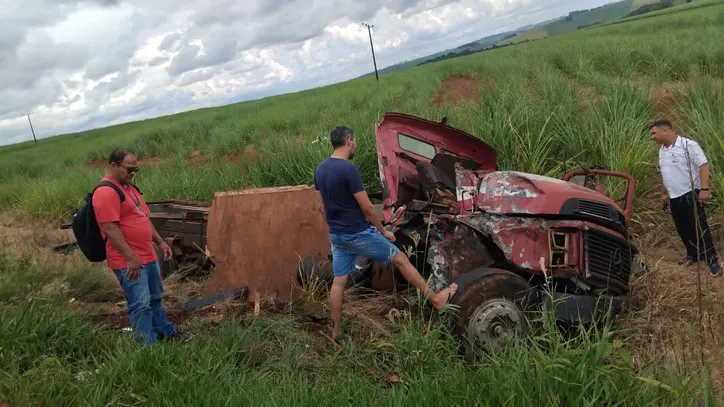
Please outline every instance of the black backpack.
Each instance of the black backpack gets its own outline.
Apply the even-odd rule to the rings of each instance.
[[[76,243],[87,259],[92,262],[101,262],[106,260],[106,240],[102,237],[100,229],[95,217],[94,209],[92,203],[92,196],[96,189],[104,186],[108,186],[112,188],[118,193],[122,204],[125,200],[125,194],[113,183],[109,181],[103,181],[96,186],[92,192],[87,194],[84,199],[86,203],[74,213],[72,223],[72,229],[76,239]],[[130,184],[141,194],[139,189],[136,185]]]

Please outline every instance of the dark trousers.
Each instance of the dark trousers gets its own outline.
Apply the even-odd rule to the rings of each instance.
[[[699,189],[694,192],[690,192],[680,197],[676,198],[670,199],[671,213],[678,233],[682,241],[686,248],[687,255],[696,261],[706,260],[710,264],[718,260],[711,233],[708,224],[704,208],[700,204],[698,197]],[[696,221],[695,210],[697,211],[699,220],[699,233],[696,232]],[[698,253],[697,257],[697,234],[699,236]]]

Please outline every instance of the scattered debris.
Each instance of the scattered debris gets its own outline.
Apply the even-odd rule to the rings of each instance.
[[[246,287],[239,290],[229,291],[224,292],[205,298],[187,301],[184,305],[184,309],[193,310],[200,309],[206,306],[213,304],[217,302],[229,300],[242,300],[246,293]]]

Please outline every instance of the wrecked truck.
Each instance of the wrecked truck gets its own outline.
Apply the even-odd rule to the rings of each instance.
[[[638,251],[629,240],[629,227],[635,183],[629,174],[611,171],[578,169],[567,173],[560,179],[520,172],[499,170],[496,151],[482,140],[448,125],[446,118],[438,123],[401,113],[387,113],[375,127],[377,154],[382,189],[378,211],[385,227],[395,233],[397,246],[407,255],[435,292],[454,282],[460,286],[450,303],[459,306],[454,329],[473,345],[499,350],[509,338],[527,336],[535,311],[553,306],[555,318],[564,322],[590,321],[602,311],[620,312],[629,302],[629,276]],[[383,268],[374,261],[360,257],[351,280],[379,291],[405,290],[410,287],[399,272],[390,267]],[[318,277],[332,281],[331,256],[310,256],[301,260],[298,270],[298,281]],[[622,203],[618,203],[579,178],[612,176],[625,185]]]

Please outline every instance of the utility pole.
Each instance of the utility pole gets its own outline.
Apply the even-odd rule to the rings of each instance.
[[[27,116],[33,136],[34,141],[37,145],[37,141],[32,124],[30,117],[30,114],[23,114]]]
[[[366,23],[361,23],[368,28],[368,31],[372,53],[373,60],[375,71],[375,73],[377,81],[379,81],[379,79],[374,51],[374,50],[371,33],[371,27],[374,27],[374,25],[370,25]]]

